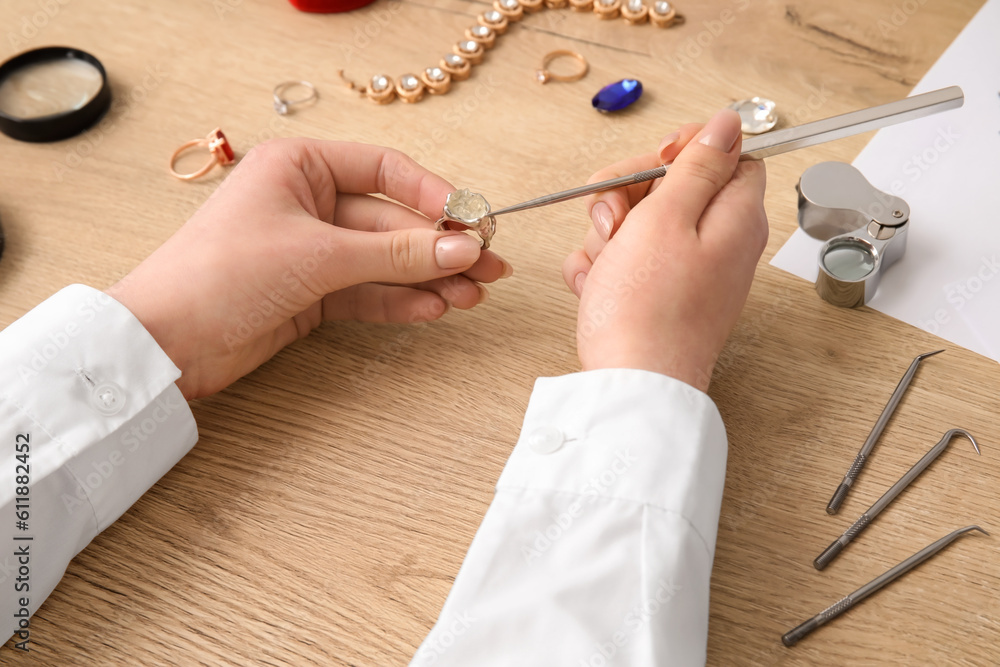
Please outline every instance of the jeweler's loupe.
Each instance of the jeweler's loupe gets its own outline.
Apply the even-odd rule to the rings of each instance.
[[[822,298],[837,306],[856,307],[866,304],[876,293],[883,272],[902,257],[905,252],[908,229],[909,208],[905,201],[874,188],[855,167],[842,162],[823,162],[805,171],[796,186],[798,194],[798,219],[800,227],[812,237],[825,242],[820,251],[816,289]]]
[[[110,107],[111,93],[104,67],[95,57],[83,51],[67,47],[45,47],[20,54],[0,65],[0,131],[15,139],[32,142],[54,141],[71,137],[93,126]]]

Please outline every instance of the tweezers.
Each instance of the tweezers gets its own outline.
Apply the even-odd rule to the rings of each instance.
[[[747,139],[743,143],[740,160],[761,159],[923,117],[962,106],[965,100],[961,87],[952,86],[889,103],[847,113]],[[668,166],[662,166],[616,178],[555,193],[489,212],[494,216],[540,207],[595,193],[652,180],[665,176]]]
[[[942,550],[959,537],[972,531],[978,531],[988,536],[988,532],[976,525],[971,525],[948,534],[895,566],[784,635],[781,640],[785,646],[791,647],[812,631],[846,611],[854,605],[887,585],[904,574],[913,569]]]

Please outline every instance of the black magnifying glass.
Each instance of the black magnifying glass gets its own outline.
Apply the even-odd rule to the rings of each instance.
[[[0,131],[17,140],[32,142],[48,142],[69,138],[93,126],[110,107],[111,93],[104,67],[97,58],[79,49],[53,46],[33,50],[17,55],[0,65]]]

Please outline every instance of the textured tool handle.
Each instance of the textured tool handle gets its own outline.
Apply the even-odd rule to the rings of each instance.
[[[836,558],[845,546],[839,538],[832,543],[814,560],[814,567],[818,570],[822,570],[831,562]]]
[[[848,544],[869,525],[871,520],[866,512],[855,522],[822,553],[814,561],[814,567],[818,570],[822,570],[834,559],[838,556],[843,549]]]
[[[794,646],[797,642],[817,628],[836,617],[851,607],[854,601],[848,596],[838,601],[812,618],[801,624],[781,637],[783,644],[788,647]]]
[[[832,515],[838,512],[851,487],[865,464],[866,460],[866,456],[859,453],[856,457],[849,470],[833,495],[826,508],[827,513]]]

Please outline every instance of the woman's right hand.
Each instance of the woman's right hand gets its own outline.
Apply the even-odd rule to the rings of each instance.
[[[687,125],[665,138],[657,152],[620,162],[592,175],[591,183],[668,163],[672,165],[663,179],[594,195],[587,202],[595,226],[588,232],[583,249],[570,254],[563,266],[564,279],[580,300],[577,335],[578,351],[583,369],[630,368],[649,370],[674,377],[706,392],[717,358],[745,303],[757,264],[769,235],[763,201],[766,178],[762,161],[739,161],[741,138],[739,115],[727,109],[716,114],[706,125]]]

